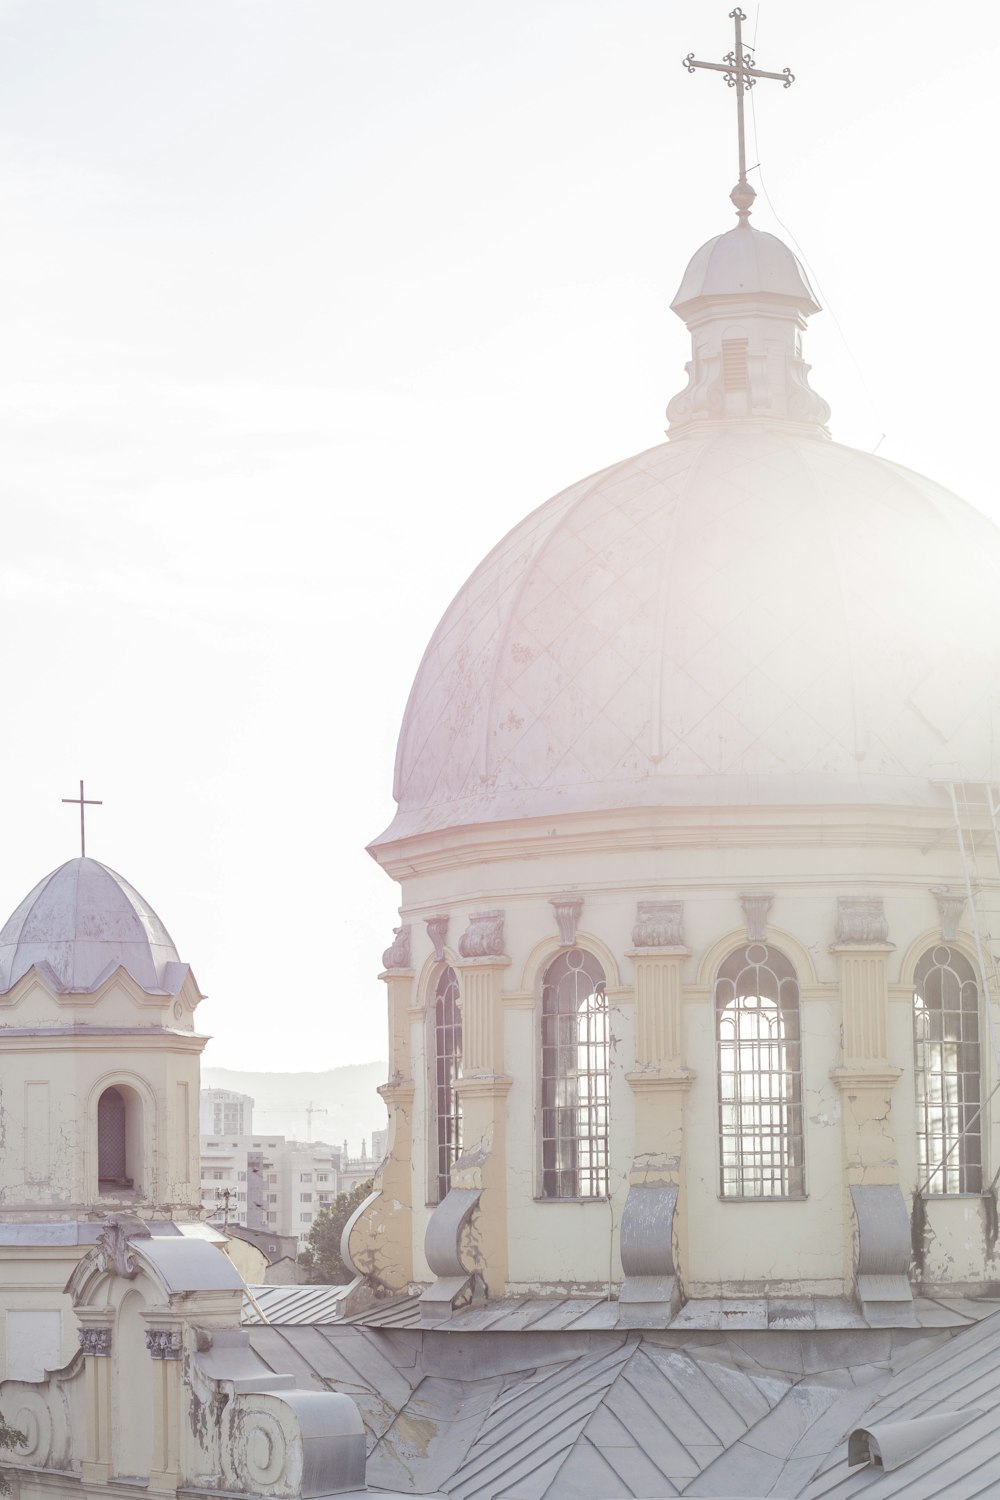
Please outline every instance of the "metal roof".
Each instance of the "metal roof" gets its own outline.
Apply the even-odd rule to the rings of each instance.
[[[0,992],[7,992],[33,966],[47,965],[55,985],[63,991],[84,992],[92,990],[120,965],[149,993],[176,993],[187,972],[162,921],[144,898],[119,874],[95,860],[83,857],[68,861],[36,884],[0,929]]]
[[[495,1333],[515,1332],[530,1328],[551,1330],[643,1327],[660,1330],[666,1326],[662,1314],[630,1323],[628,1310],[602,1296],[513,1296],[490,1301],[483,1306],[460,1310],[437,1328],[447,1335],[486,1330]],[[669,1325],[671,1331],[809,1330],[864,1329],[869,1324],[846,1298],[760,1298],[752,1299],[703,1298],[688,1301]],[[944,1299],[919,1298],[913,1303],[918,1328],[964,1327],[995,1311],[995,1303],[961,1297]],[[403,1297],[373,1304],[343,1321],[371,1327],[421,1327],[419,1297]],[[269,1322],[310,1321],[296,1316],[281,1316],[275,1300],[275,1315],[268,1311]],[[265,1288],[266,1292],[320,1290],[316,1288]]]
[[[343,1286],[315,1285],[275,1285],[265,1284],[248,1286],[256,1306],[248,1300],[244,1304],[242,1320],[245,1325],[259,1324],[262,1320],[258,1315],[258,1308],[268,1323],[297,1325],[314,1324],[318,1325],[341,1320],[340,1303],[347,1289]]]
[[[862,1425],[869,1429],[878,1423],[921,1420],[944,1411],[978,1411],[965,1425],[946,1435],[893,1471],[880,1473],[868,1466],[848,1468],[846,1444],[840,1444],[823,1464],[814,1482],[804,1491],[804,1500],[843,1500],[869,1493],[881,1500],[904,1495],[909,1500],[930,1500],[934,1497],[961,1500],[1000,1495],[1000,1314],[994,1314],[937,1353],[898,1373],[866,1412]]]
[[[511,1308],[486,1327],[487,1308],[446,1329],[374,1327],[344,1321],[324,1326],[252,1327],[251,1345],[272,1369],[292,1372],[303,1387],[346,1391],[359,1403],[369,1437],[369,1486],[413,1493],[442,1492],[458,1500],[613,1500],[628,1496],[780,1496],[814,1500],[846,1500],[861,1495],[969,1500],[1000,1491],[1000,1312],[958,1329],[878,1330],[868,1328],[713,1331],[703,1329],[627,1330],[595,1326],[593,1303],[568,1326],[550,1319],[570,1314],[569,1297],[540,1314],[539,1299],[523,1299],[519,1331]],[[986,1413],[892,1472],[847,1468],[847,1434],[856,1427],[964,1406]]]

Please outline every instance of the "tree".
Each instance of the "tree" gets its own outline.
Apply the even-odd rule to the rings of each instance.
[[[27,1439],[24,1433],[10,1426],[0,1413],[0,1450],[13,1448],[26,1443]],[[11,1494],[11,1486],[2,1468],[0,1468],[0,1494]]]
[[[304,1269],[308,1283],[330,1285],[344,1285],[354,1279],[340,1254],[342,1232],[348,1220],[355,1210],[372,1192],[373,1180],[369,1179],[349,1191],[338,1194],[333,1203],[320,1209],[312,1226],[308,1238],[308,1247],[298,1255],[298,1264]]]

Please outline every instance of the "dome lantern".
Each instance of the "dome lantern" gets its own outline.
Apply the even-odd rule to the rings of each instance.
[[[805,273],[792,251],[777,237],[749,227],[746,208],[740,208],[738,227],[707,242],[692,256],[671,307],[682,318],[692,335],[692,357],[686,368],[689,383],[666,407],[672,440],[709,423],[755,419],[781,423],[826,439],[830,407],[808,384],[809,366],[802,359],[801,337],[808,317],[821,309]]]
[[[740,179],[729,195],[738,213],[738,229],[709,241],[692,257],[672,307],[691,330],[693,347],[687,388],[672,399],[666,410],[672,439],[704,423],[752,418],[794,423],[794,430],[811,429],[816,436],[828,437],[829,406],[808,385],[809,366],[802,361],[800,336],[807,317],[821,309],[796,258],[778,238],[750,229],[749,220],[756,194],[747,179],[743,96],[761,79],[772,79],[789,89],[795,77],[787,67],[780,74],[757,68],[753,53],[743,42],[741,24],[747,18],[738,6],[729,14],[735,25],[735,46],[720,63],[698,60],[689,52],[682,64],[692,74],[698,69],[721,72],[736,96]]]

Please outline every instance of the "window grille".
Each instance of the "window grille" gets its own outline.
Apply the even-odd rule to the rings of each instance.
[[[462,1024],[457,976],[450,966],[442,970],[436,987],[434,1022],[436,1140],[436,1180],[438,1201],[443,1200],[449,1189],[451,1168],[462,1151],[462,1117],[461,1102],[455,1086],[460,1071],[462,1052]]]
[[[542,1195],[547,1198],[601,1198],[609,1195],[609,1022],[604,971],[594,956],[577,948],[559,955],[545,973],[542,994]]]
[[[107,1191],[122,1187],[131,1188],[133,1184],[127,1173],[126,1136],[126,1106],[124,1097],[117,1088],[112,1087],[105,1090],[99,1098],[97,1109],[98,1155],[99,1190]]]
[[[970,961],[956,950],[940,944],[921,958],[915,973],[914,1004],[915,1079],[918,1167],[922,1189],[927,1194],[979,1193],[982,1189],[981,1102],[981,1071],[979,1025],[979,990]]]
[[[802,1196],[804,1189],[801,1089],[801,1055],[798,984],[793,967],[785,955],[763,944],[753,943],[731,954],[719,971],[715,990],[720,1152],[720,1195],[725,1198],[781,1198]]]

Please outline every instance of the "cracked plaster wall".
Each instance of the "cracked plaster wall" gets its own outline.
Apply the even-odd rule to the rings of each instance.
[[[192,1014],[197,994],[190,977],[178,996],[148,995],[120,970],[95,992],[82,995],[56,994],[31,971],[0,1002],[0,1115],[4,1145],[0,1178],[0,1358],[3,1352],[7,1311],[58,1309],[62,1318],[62,1355],[68,1360],[76,1346],[76,1332],[64,1286],[87,1245],[78,1245],[71,1226],[117,1211],[155,1219],[200,1217],[200,1156],[198,1144],[199,1057],[204,1040],[193,1033]],[[117,1083],[130,1090],[140,1106],[139,1174],[135,1188],[104,1195],[98,1192],[96,1102],[103,1090]]]

